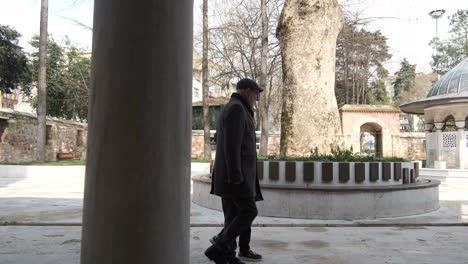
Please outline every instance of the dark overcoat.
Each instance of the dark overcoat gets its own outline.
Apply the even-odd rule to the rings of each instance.
[[[216,144],[217,142],[216,154],[212,176],[212,183],[211,194],[227,198],[244,197],[248,198],[251,197],[258,201],[263,199],[260,189],[257,172],[256,138],[254,120],[254,113],[248,103],[241,95],[234,93],[220,114],[218,118],[216,134]]]

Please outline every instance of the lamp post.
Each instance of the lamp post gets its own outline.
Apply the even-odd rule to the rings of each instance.
[[[443,15],[445,12],[445,10],[441,9],[437,10],[434,10],[430,12],[429,13],[429,14],[432,18],[436,20],[436,38],[438,38],[438,19],[443,16]]]
[[[432,18],[436,20],[436,38],[438,41],[438,19],[443,16],[443,15],[445,12],[445,10],[441,9],[437,9],[439,10],[434,10],[430,12],[429,13],[429,14]],[[440,75],[438,71],[437,75],[437,79],[440,80]],[[436,52],[437,54],[437,50],[436,48]]]

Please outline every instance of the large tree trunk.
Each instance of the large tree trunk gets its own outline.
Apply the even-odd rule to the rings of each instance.
[[[203,0],[203,38],[202,71],[202,87],[203,99],[202,97],[203,105],[203,113],[204,135],[204,158],[212,160],[211,159],[210,129],[209,106],[208,101],[209,97],[208,74],[209,76],[208,67],[208,0]]]
[[[40,38],[39,55],[38,85],[37,90],[38,94],[37,119],[38,119],[37,136],[37,160],[40,162],[44,162],[46,159],[46,98],[47,94],[46,79],[47,55],[47,45],[48,35],[47,31],[48,13],[48,0],[41,0]]]
[[[261,0],[262,29],[261,50],[261,63],[260,67],[261,71],[260,76],[260,86],[266,90],[267,86],[267,68],[268,46],[268,26],[267,7],[266,0]],[[264,91],[261,95],[259,104],[260,112],[261,135],[260,146],[260,154],[264,156],[268,155],[268,146],[269,126],[268,111],[267,96],[267,91]]]
[[[340,120],[334,88],[335,76],[336,41],[343,22],[342,12],[336,0],[286,0],[277,29],[277,34],[282,49],[283,65],[283,79],[284,87],[280,151],[282,155],[308,155],[311,149],[317,147],[320,152],[329,153],[331,144],[339,144],[341,140]]]

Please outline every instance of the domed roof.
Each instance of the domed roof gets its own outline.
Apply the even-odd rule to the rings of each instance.
[[[445,95],[444,97],[450,96],[457,97],[459,96],[459,94],[468,92],[468,57],[463,60],[456,66],[440,78],[432,87],[427,96],[428,98],[436,96],[441,96]]]
[[[468,104],[468,56],[456,66],[440,78],[431,88],[426,98],[409,103],[400,105],[400,109],[405,113],[418,114],[424,114],[424,109],[436,105],[444,105],[458,103]]]

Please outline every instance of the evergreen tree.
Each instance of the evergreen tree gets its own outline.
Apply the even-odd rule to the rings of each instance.
[[[0,25],[0,89],[2,92],[9,93],[20,86],[24,86],[30,82],[31,78],[28,60],[25,53],[20,46],[18,46],[19,37],[22,37],[16,30],[8,26]]]
[[[444,74],[458,64],[462,60],[468,56],[468,10],[459,10],[451,16],[449,16],[451,29],[449,30],[450,36],[448,40],[444,41],[435,37],[430,43],[430,44],[436,52],[432,56],[432,61],[431,63],[433,71],[440,74]]]
[[[337,40],[336,63],[336,76],[335,89],[338,105],[349,104],[362,104],[377,103],[384,103],[384,91],[384,74],[382,64],[393,56],[389,52],[389,48],[386,41],[388,39],[379,31],[368,31],[360,24],[354,21],[348,19],[339,35]],[[374,80],[373,85],[371,80],[376,78],[381,80]]]
[[[380,104],[386,105],[390,104],[390,97],[389,97],[385,83],[385,79],[387,78],[389,73],[387,69],[385,69],[382,65],[378,65],[377,68],[376,72],[377,72],[375,80],[372,81],[370,86],[371,88],[368,93],[367,95],[369,104],[379,105]]]
[[[401,63],[401,65],[400,70],[395,73],[397,77],[394,83],[393,82],[394,90],[394,97],[398,97],[403,91],[409,92],[415,86],[416,70],[416,65],[414,64],[410,64],[405,57]]]
[[[55,117],[73,120],[86,120],[87,116],[88,90],[90,78],[91,57],[89,53],[77,47],[66,38],[64,44],[60,44],[50,37],[48,39],[46,79],[47,83],[47,114]],[[38,52],[32,53],[32,71],[37,78],[38,64]],[[38,48],[39,46],[38,36],[34,36],[30,43],[33,47]],[[37,108],[37,97],[33,101],[33,106]]]

